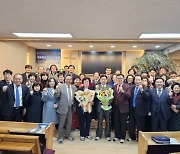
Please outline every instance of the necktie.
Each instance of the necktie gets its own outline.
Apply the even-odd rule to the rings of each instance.
[[[69,106],[73,105],[72,104],[71,91],[70,86],[68,86],[68,98]]]
[[[158,89],[158,95],[160,98],[161,94],[161,89]]]
[[[136,85],[134,92],[133,103],[133,107],[136,107],[136,99],[138,91],[139,90],[137,86]]]
[[[120,87],[120,84],[118,84],[117,87],[117,91],[120,92],[120,89],[119,91]]]
[[[20,86],[16,86],[16,102],[15,100],[16,104],[16,107],[19,107],[20,105],[20,98],[19,91],[18,87]]]
[[[8,86],[10,83],[10,81],[5,82],[7,83]]]

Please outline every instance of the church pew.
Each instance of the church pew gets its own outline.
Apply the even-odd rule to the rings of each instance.
[[[18,152],[22,152],[26,153],[28,152],[34,154],[41,154],[39,141],[39,137],[37,136],[32,136],[20,135],[4,134],[0,134],[0,151],[5,151]]]

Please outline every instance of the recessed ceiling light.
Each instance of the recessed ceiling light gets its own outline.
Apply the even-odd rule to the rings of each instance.
[[[72,45],[68,45],[68,47],[72,47]]]
[[[115,45],[111,45],[111,48],[115,48]]]
[[[72,35],[69,33],[12,33],[15,35],[19,37],[23,37],[38,38],[72,38]]]
[[[95,47],[93,45],[89,45],[90,49],[91,48]]]
[[[147,38],[162,39],[169,39],[167,38],[175,39],[179,39],[180,37],[180,33],[153,33],[155,34],[152,33],[150,34],[143,34],[138,38]]]
[[[160,46],[158,45],[156,45],[155,48],[160,48]]]
[[[137,48],[137,45],[133,45],[133,48]]]
[[[45,45],[48,47],[51,47],[51,45],[49,44]]]

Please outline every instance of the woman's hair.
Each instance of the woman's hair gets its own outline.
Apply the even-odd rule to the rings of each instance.
[[[37,76],[35,73],[30,73],[28,76],[29,79],[31,76],[34,76],[36,80]]]
[[[40,82],[35,82],[32,86],[33,91],[35,86],[40,86],[40,92],[42,89],[42,87]]]
[[[51,80],[54,80],[55,83],[54,88],[55,89],[57,84],[55,78],[49,78],[47,82],[47,87],[49,88],[50,87],[49,82],[51,82]]]
[[[58,70],[57,66],[53,64],[53,65],[50,66],[50,72],[51,70],[51,69],[54,65],[56,69],[57,72]]]
[[[179,83],[176,82],[172,84],[171,88],[173,91],[174,86],[178,85],[180,88],[180,83]]]
[[[91,83],[91,79],[89,77],[85,77],[82,79],[82,83],[84,83],[85,80],[89,80],[89,85]]]

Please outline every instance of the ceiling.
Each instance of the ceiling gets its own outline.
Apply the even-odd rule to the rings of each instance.
[[[17,0],[0,0],[0,41],[9,41],[8,39],[12,39],[11,41],[19,41],[35,48],[47,48],[46,44],[52,43],[50,48],[56,48],[78,50],[156,50],[162,50],[176,43],[180,43],[180,40],[171,40],[171,42],[167,42],[155,40],[145,43],[141,40],[139,40],[139,36],[143,33],[180,33],[180,24],[179,20],[180,8],[179,10],[180,0],[110,0],[37,0],[31,0],[27,1]],[[62,38],[55,41],[49,41],[45,39],[37,41],[29,40],[16,40],[18,38],[12,34],[14,32],[27,32],[60,33],[70,33],[73,35],[73,39],[66,39],[65,44]],[[103,43],[99,42],[95,42],[93,49],[89,48],[92,40],[109,40]],[[131,40],[125,43],[121,42],[113,43],[113,40]],[[132,48],[133,45],[139,45],[136,49]],[[154,45],[160,45],[160,48],[156,49]],[[112,49],[109,45],[115,45],[116,47]],[[84,43],[83,40],[91,40],[88,42]],[[82,40],[77,43],[73,40]],[[138,40],[138,42],[130,41],[132,40]],[[72,47],[67,47],[70,43]]]

